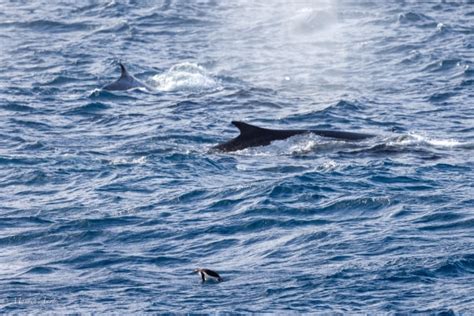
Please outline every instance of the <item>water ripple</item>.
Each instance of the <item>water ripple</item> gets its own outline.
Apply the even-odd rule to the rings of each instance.
[[[122,1],[53,3],[45,0],[2,2],[0,17],[0,124],[0,314],[130,313],[309,313],[398,313],[463,314],[474,310],[473,198],[474,136],[472,105],[474,12],[467,2],[295,1]],[[329,129],[370,133],[377,136],[360,142],[337,141],[313,135],[303,135],[232,153],[217,153],[210,148],[239,134],[230,121],[241,120],[271,128],[292,129]],[[129,71],[155,89],[109,92],[100,88],[118,78],[118,61],[128,65]],[[225,282],[203,283],[193,270],[198,267],[212,268],[221,274]]]

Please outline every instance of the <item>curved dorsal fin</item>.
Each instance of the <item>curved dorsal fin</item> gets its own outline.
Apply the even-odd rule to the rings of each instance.
[[[247,135],[251,135],[257,132],[260,132],[268,130],[267,129],[256,126],[246,123],[239,121],[232,121],[231,123],[239,129],[241,135],[245,136]]]
[[[119,63],[119,65],[121,69],[121,77],[125,77],[129,76],[128,72],[125,67],[122,63]]]

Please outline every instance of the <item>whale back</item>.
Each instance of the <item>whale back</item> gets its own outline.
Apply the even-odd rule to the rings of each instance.
[[[130,74],[122,63],[119,63],[120,68],[121,70],[121,74],[119,79],[114,82],[103,87],[104,90],[112,91],[123,90],[128,90],[134,88],[140,87],[144,87],[146,86],[139,81],[134,77],[134,76]]]
[[[238,121],[232,121],[232,124],[238,128],[240,132],[240,135],[233,139],[225,143],[215,146],[214,149],[221,151],[235,151],[250,147],[263,146],[268,145],[275,140],[281,140],[300,134],[308,132],[304,130],[278,130],[268,129]]]
[[[264,146],[268,145],[275,140],[282,140],[299,134],[312,133],[320,136],[351,141],[357,141],[372,137],[375,135],[340,131],[322,130],[303,130],[299,129],[293,130],[280,130],[264,128],[238,121],[232,121],[232,124],[238,128],[240,132],[239,136],[227,142],[215,146],[214,149],[219,151],[228,152],[240,150],[251,147]]]

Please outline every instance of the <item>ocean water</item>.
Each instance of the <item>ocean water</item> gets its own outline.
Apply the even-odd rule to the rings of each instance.
[[[260,1],[167,0],[159,1],[0,1],[0,313],[41,313],[262,312],[270,313],[329,312],[389,312],[472,313],[474,309],[474,7],[473,1],[280,0]],[[307,135],[232,153],[215,153],[210,148],[239,134],[229,122],[239,120],[271,128],[319,128],[374,133],[376,137],[356,144]],[[154,90],[104,91],[100,88],[119,78],[119,61]],[[199,266],[219,271],[225,282],[203,284],[193,270]]]

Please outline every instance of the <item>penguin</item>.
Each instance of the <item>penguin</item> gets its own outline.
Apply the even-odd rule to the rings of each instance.
[[[193,271],[196,272],[201,276],[202,280],[202,282],[204,282],[208,280],[213,280],[218,282],[222,282],[223,280],[217,272],[207,269],[202,268],[198,268]]]

